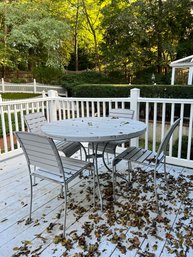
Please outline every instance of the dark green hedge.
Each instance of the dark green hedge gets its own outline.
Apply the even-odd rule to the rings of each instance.
[[[145,97],[150,97],[171,98],[189,98],[189,99],[193,98],[193,86],[182,86],[160,85],[136,85],[116,84],[81,84],[83,85],[78,85],[74,87],[72,91],[72,95],[78,97],[128,97],[130,94],[130,89],[135,88],[139,88],[140,90],[140,96]]]
[[[182,158],[186,159],[187,157],[187,152],[188,140],[188,136],[183,136],[182,138],[181,153],[181,158]],[[178,139],[177,139],[174,144],[173,147],[173,156],[176,157],[177,157],[178,149]],[[190,159],[193,160],[193,137],[191,140],[191,150]]]

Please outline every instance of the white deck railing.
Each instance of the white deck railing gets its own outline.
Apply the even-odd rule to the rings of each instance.
[[[173,137],[170,141],[169,150],[169,155],[168,160],[171,162],[179,165],[193,167],[193,161],[190,160],[191,154],[192,133],[193,117],[193,100],[189,99],[141,98],[139,89],[132,89],[131,92],[130,97],[126,98],[67,98],[55,97],[54,91],[50,91],[49,97],[44,97],[37,99],[29,99],[16,101],[0,102],[0,137],[2,137],[0,146],[1,150],[0,156],[5,157],[15,152],[19,147],[14,136],[14,131],[19,130],[25,131],[26,129],[24,122],[24,115],[30,112],[35,112],[42,111],[47,117],[48,121],[66,119],[78,117],[103,116],[107,116],[110,108],[130,108],[135,110],[135,118],[143,120],[147,125],[147,130],[143,138],[139,143],[143,143],[145,148],[151,148],[155,151],[159,143],[163,137],[166,131],[177,117],[181,117],[181,122]],[[182,143],[183,135],[188,136],[186,156],[182,158]],[[173,158],[173,144],[178,138],[178,147],[177,158]],[[134,144],[139,144],[137,139],[132,142]]]

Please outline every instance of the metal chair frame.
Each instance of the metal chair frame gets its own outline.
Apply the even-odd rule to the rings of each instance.
[[[32,211],[33,192],[32,177],[37,177],[42,178],[47,180],[61,185],[63,190],[64,200],[64,212],[63,231],[63,235],[65,238],[66,228],[67,204],[67,196],[68,184],[80,174],[83,170],[88,169],[88,170],[93,169],[93,199],[95,205],[95,171],[92,163],[68,157],[60,156],[53,139],[48,137],[28,132],[14,132],[22,148],[25,155],[28,166],[30,181],[30,202],[29,221],[31,221]],[[98,176],[97,177],[98,188],[100,193],[100,188]],[[36,169],[32,169],[35,165]],[[102,201],[101,204],[102,207]]]
[[[131,167],[131,163],[133,162],[153,167],[154,181],[154,187],[155,197],[157,208],[158,213],[159,211],[159,201],[157,191],[156,172],[158,167],[162,162],[164,165],[164,171],[166,186],[167,190],[169,190],[168,185],[167,175],[166,168],[166,157],[167,147],[169,143],[169,141],[174,131],[177,127],[179,124],[181,119],[179,118],[174,122],[170,128],[166,133],[159,147],[157,152],[155,152],[148,150],[136,147],[131,146],[114,158],[113,163],[113,177],[112,175],[113,183],[113,193],[115,197],[115,186],[116,182],[115,178],[116,170],[116,165],[122,160],[127,160],[128,162],[128,166],[129,176],[130,178]]]
[[[41,135],[45,135],[44,134],[41,129],[42,126],[48,122],[42,112],[37,112],[35,113],[31,113],[24,116],[24,119],[28,129],[28,131]],[[68,142],[56,140],[54,140],[55,143],[58,150],[63,152],[64,153],[66,157],[70,157],[75,153],[80,150],[81,158],[82,160],[82,149],[84,152],[86,158],[87,153],[83,145],[79,142]]]
[[[108,170],[112,172],[112,171],[108,166],[105,159],[105,153],[107,153],[107,162],[109,162],[108,155],[109,154],[113,154],[115,158],[116,154],[116,149],[119,145],[124,144],[129,142],[128,138],[127,140],[118,140],[110,142],[103,142],[97,143],[97,151],[101,151],[102,153],[101,157],[102,155],[103,162],[105,166]],[[134,115],[134,110],[128,109],[114,108],[109,110],[109,117],[116,118],[133,119]],[[92,149],[92,144],[88,144],[88,149]]]

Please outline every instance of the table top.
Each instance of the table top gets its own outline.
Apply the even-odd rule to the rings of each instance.
[[[146,124],[137,120],[120,118],[110,117],[90,117],[88,118],[81,118],[69,119],[58,121],[52,122],[42,126],[42,131],[47,135],[56,139],[74,142],[98,142],[129,139],[140,136],[145,132],[146,128]]]

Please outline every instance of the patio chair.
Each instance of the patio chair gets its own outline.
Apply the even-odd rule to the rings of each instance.
[[[45,136],[35,134],[28,132],[15,132],[17,138],[22,148],[26,158],[28,166],[29,171],[30,183],[30,190],[31,194],[30,201],[30,206],[29,221],[31,221],[32,211],[33,190],[32,181],[32,177],[38,177],[61,185],[63,190],[62,195],[64,195],[64,212],[63,231],[63,235],[65,238],[66,226],[67,204],[67,188],[68,184],[78,176],[82,171],[86,169],[93,169],[93,177],[95,178],[95,173],[93,168],[93,164],[88,162],[71,158],[60,156],[53,139]],[[95,179],[94,180],[94,190],[93,188],[94,200],[95,198]],[[36,170],[31,168],[36,165]],[[99,185],[98,183],[99,193],[100,191]]]
[[[159,204],[158,200],[157,187],[156,174],[158,166],[162,163],[164,164],[164,172],[167,191],[169,191],[167,178],[166,165],[166,157],[167,147],[169,143],[169,141],[175,129],[176,129],[180,122],[180,118],[174,122],[170,128],[166,133],[159,147],[157,152],[136,147],[129,147],[124,151],[115,157],[113,161],[113,193],[115,197],[115,186],[116,182],[115,180],[116,176],[115,176],[117,171],[116,169],[116,165],[122,160],[127,160],[128,162],[128,171],[130,176],[131,168],[131,164],[132,162],[152,167],[154,169],[152,169],[154,177],[154,190],[156,203],[157,207],[157,211],[159,212]]]
[[[30,132],[41,135],[45,135],[44,134],[41,130],[41,126],[48,122],[47,121],[43,113],[41,112],[37,112],[35,113],[31,113],[24,116],[24,119],[28,129]],[[75,153],[80,150],[81,154],[81,160],[82,158],[82,153],[81,151],[83,150],[86,157],[86,151],[82,144],[78,142],[68,142],[56,140],[54,140],[54,144],[55,143],[58,150],[63,152],[64,153],[66,157],[70,157]]]
[[[107,153],[107,162],[109,162],[108,159],[108,154],[113,154],[115,158],[116,152],[116,148],[124,143],[124,144],[129,143],[129,140],[115,140],[117,141],[106,142],[102,142],[98,143],[97,148],[97,150],[102,152],[103,154],[102,154],[103,162],[106,168],[110,171],[112,171],[108,166],[105,159],[105,153]],[[133,119],[134,115],[134,110],[128,109],[115,108],[109,110],[109,117],[116,118]],[[92,149],[93,145],[89,143],[88,148],[88,149]],[[95,146],[96,148],[96,145]]]

